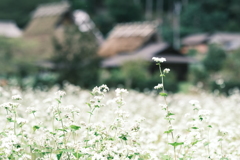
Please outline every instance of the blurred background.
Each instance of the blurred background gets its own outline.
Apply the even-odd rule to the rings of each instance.
[[[88,89],[103,83],[111,87],[121,86],[142,91],[153,88],[160,81],[158,68],[152,61],[152,57],[164,57],[168,60],[162,67],[171,69],[165,82],[167,90],[174,92],[186,92],[193,84],[210,91],[228,94],[233,90],[240,87],[240,48],[240,4],[239,0],[161,0],[67,0],[23,0],[19,1],[11,0],[1,0],[0,5],[0,86],[19,85],[22,89],[31,88],[46,89],[56,84],[62,86],[66,83],[71,83]]]

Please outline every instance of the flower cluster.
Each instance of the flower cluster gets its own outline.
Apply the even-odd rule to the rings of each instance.
[[[166,58],[161,57],[163,58],[153,57],[152,60],[158,63],[162,63],[166,61]]]

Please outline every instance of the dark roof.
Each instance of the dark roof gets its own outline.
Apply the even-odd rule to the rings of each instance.
[[[228,51],[231,50],[235,50],[240,48],[240,33],[231,33],[217,32],[219,33],[210,34],[206,33],[198,34],[194,34],[186,37],[182,39],[182,44],[186,46],[191,46],[201,44],[205,44],[203,43],[210,44],[217,44],[223,47],[223,49]]]
[[[198,33],[200,34],[196,34],[190,35],[182,39],[182,44],[187,46],[192,45],[196,45],[201,44],[207,42],[209,38],[209,34],[207,33]]]
[[[102,63],[102,67],[117,67],[123,65],[125,62],[130,61],[135,61],[139,60],[152,61],[152,57],[157,57],[158,54],[170,48],[172,48],[166,43],[158,42],[160,43],[155,43],[149,44],[142,48],[138,50],[131,53],[121,54],[108,58],[104,59]],[[166,54],[161,54],[161,58],[162,57],[166,58],[167,62],[165,63],[190,63],[195,62],[194,60],[188,57],[183,56],[185,55],[180,55],[168,53],[166,51]]]

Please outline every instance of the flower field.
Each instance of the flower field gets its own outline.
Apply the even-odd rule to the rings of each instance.
[[[30,89],[25,91],[21,91],[17,88],[0,88],[0,124],[1,128],[0,135],[0,159],[23,160],[33,159],[42,160],[64,160],[68,159],[75,160],[126,160],[130,159],[135,160],[203,160],[207,159],[236,160],[240,158],[240,122],[239,118],[240,112],[240,94],[237,90],[228,97],[210,94],[195,88],[188,94],[169,94],[165,91],[163,78],[170,70],[166,69],[161,72],[160,61],[158,65],[160,69],[160,79],[162,83],[156,85],[154,92],[150,92],[140,93],[136,91],[123,89],[110,90],[106,85],[95,87],[92,91],[84,90],[78,87],[69,84],[65,84],[64,91],[59,91],[57,87],[47,91],[34,91]]]

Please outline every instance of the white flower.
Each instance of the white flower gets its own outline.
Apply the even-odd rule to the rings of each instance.
[[[167,107],[167,105],[165,104],[159,104],[161,108],[162,106],[162,109],[166,109]]]
[[[56,95],[60,97],[64,97],[62,96],[66,95],[66,92],[60,90],[54,93],[56,94]]]
[[[152,60],[156,62],[160,62],[161,63],[166,61],[166,59],[162,57],[161,58],[155,57],[153,57]]]
[[[192,105],[194,105],[199,104],[199,101],[197,100],[191,100],[188,102]]]
[[[118,88],[114,91],[116,92],[116,96],[119,96],[123,94],[121,93],[127,93],[129,92],[125,89],[122,89]]]
[[[163,88],[163,84],[158,84],[158,85],[153,88],[155,89],[159,89]]]
[[[16,100],[22,100],[22,97],[19,95],[15,95],[11,97],[13,98],[11,99]]]
[[[165,73],[169,73],[170,71],[170,69],[168,68],[166,68],[162,71]]]
[[[109,87],[108,89],[107,85],[104,84],[99,87],[101,91],[102,90],[104,92],[105,92],[109,91]]]

